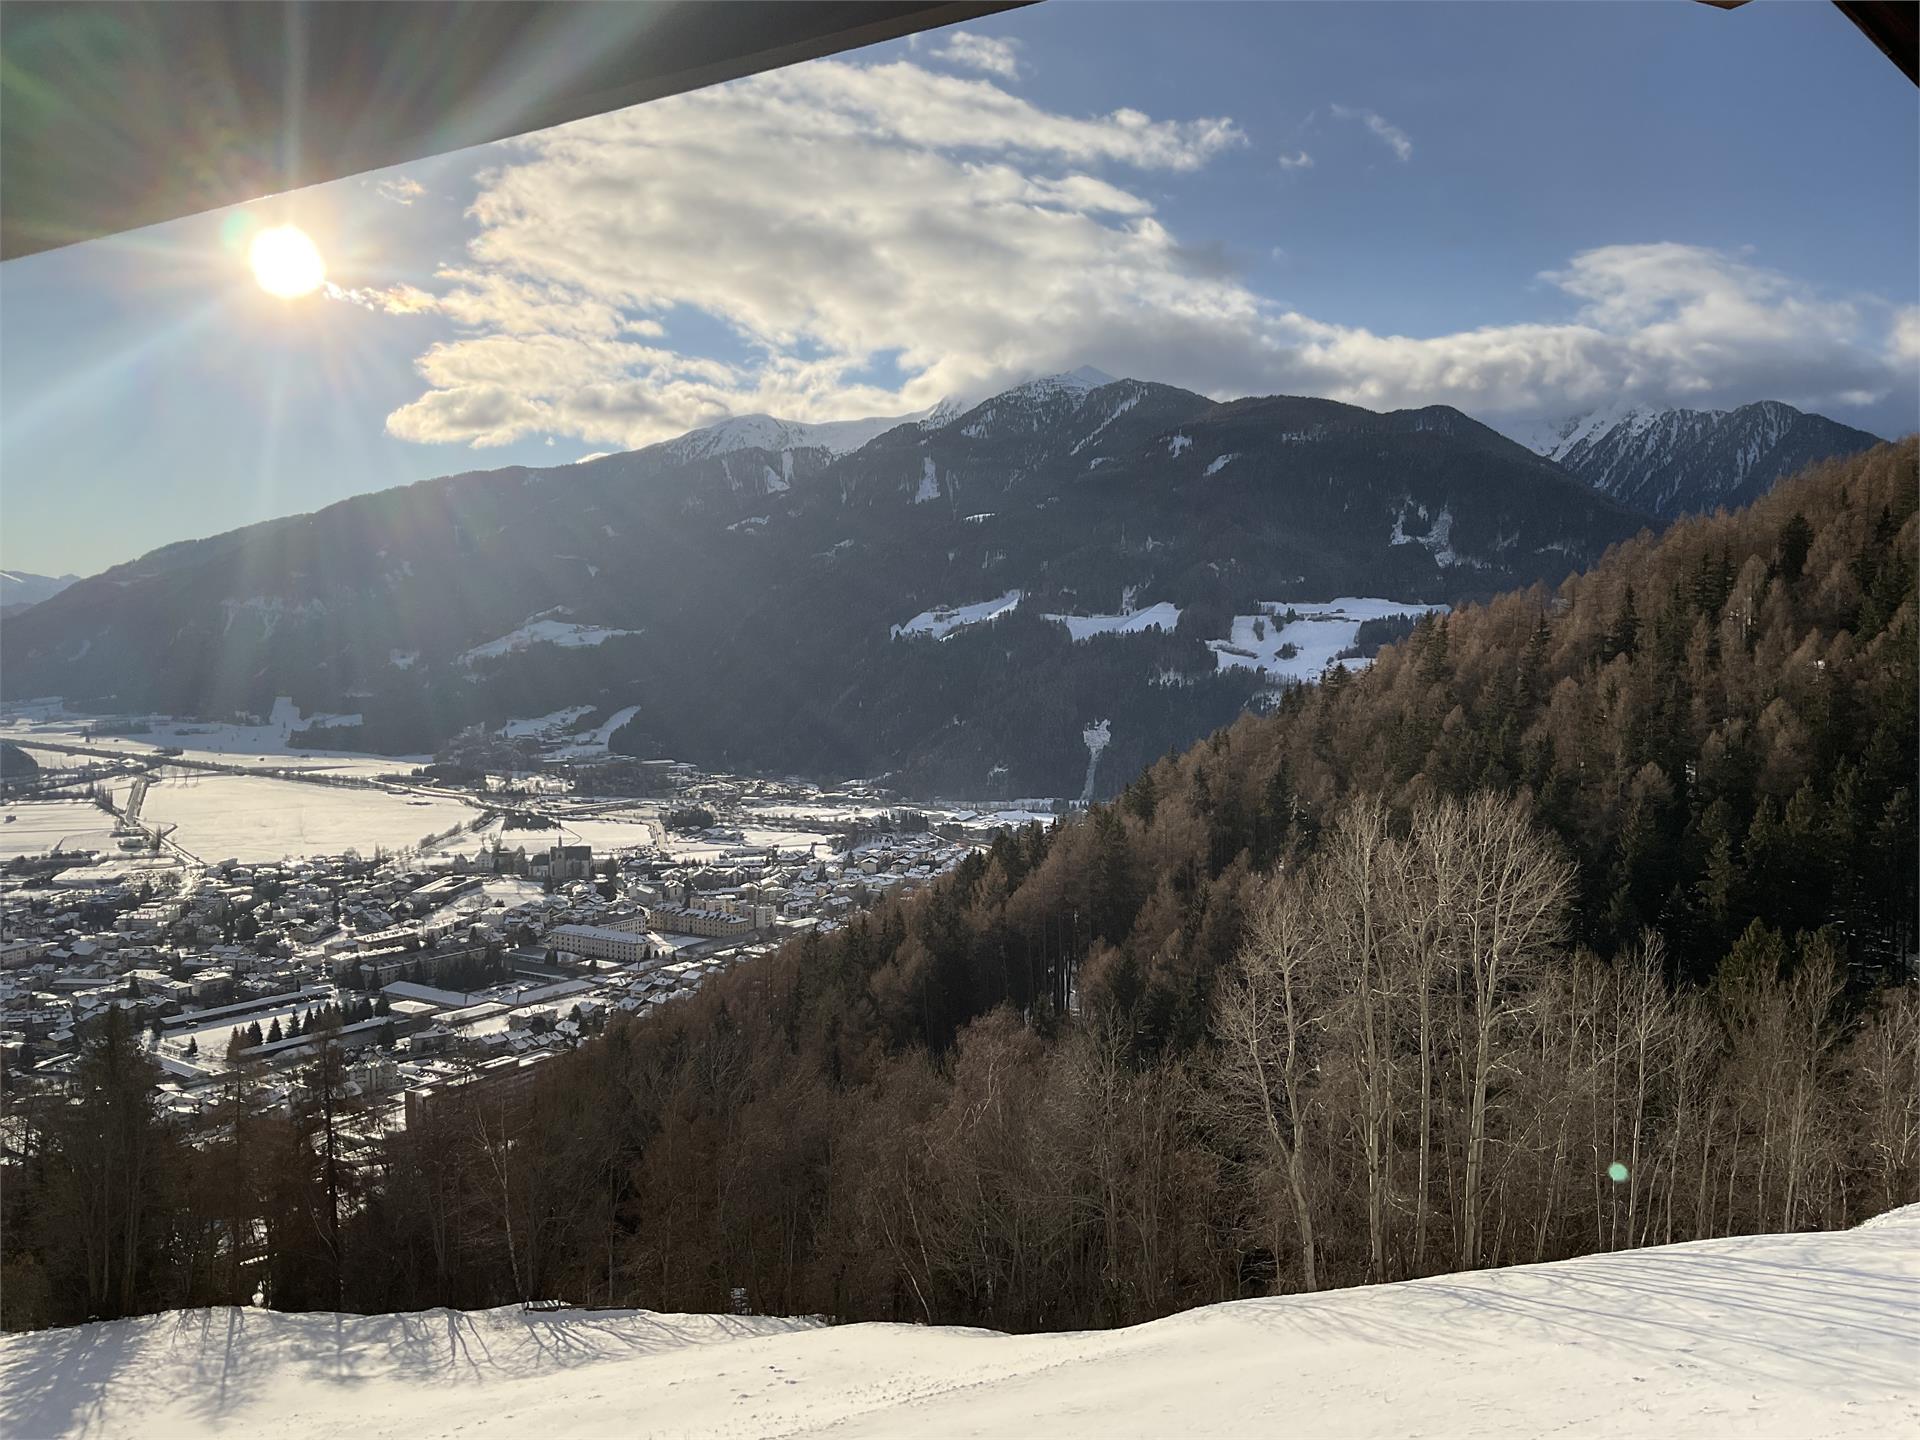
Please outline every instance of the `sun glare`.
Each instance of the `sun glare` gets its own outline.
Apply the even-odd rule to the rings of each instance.
[[[259,285],[269,293],[285,299],[299,298],[316,290],[325,279],[325,267],[320,253],[308,235],[295,225],[281,225],[260,231],[254,238],[249,249],[249,262]]]

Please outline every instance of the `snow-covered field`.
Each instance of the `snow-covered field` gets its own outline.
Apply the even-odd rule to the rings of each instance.
[[[471,855],[491,847],[496,839],[508,847],[523,846],[530,851],[561,843],[590,845],[597,856],[651,846],[681,862],[711,859],[745,848],[771,848],[804,853],[816,843],[824,853],[831,833],[830,827],[808,828],[804,819],[737,826],[741,839],[720,841],[668,831],[659,822],[660,804],[643,802],[630,808],[583,814],[563,807],[546,811],[561,824],[559,829],[506,830],[499,819],[479,832],[465,832],[437,847],[438,851]],[[822,820],[837,818],[830,809],[822,811]]]
[[[1296,1436],[1887,1437],[1920,1432],[1920,1206],[1853,1231],[1704,1242],[1379,1287],[1214,1306],[1123,1331],[1013,1337],[977,1330],[620,1312],[439,1311],[389,1316],[282,1315],[241,1309],[184,1312],[0,1339],[0,1433],[28,1440],[59,1436],[393,1437],[670,1436]]]
[[[382,789],[334,787],[254,776],[189,774],[165,779],[150,787],[141,815],[146,824],[177,824],[170,838],[202,860],[268,861],[293,856],[341,853],[351,848],[369,856],[377,846],[396,851],[477,816],[477,811],[455,800],[401,794]]]
[[[57,847],[67,850],[115,851],[114,817],[87,800],[53,800],[10,803],[4,807],[5,820],[0,820],[0,861],[45,853]]]
[[[660,850],[675,861],[683,863],[717,859],[743,849],[773,849],[784,852],[805,854],[814,846],[822,856],[829,851],[831,833],[828,829],[780,828],[750,825],[726,825],[739,831],[741,839],[717,841],[698,835],[682,834],[662,829]]]
[[[562,832],[507,832],[502,836],[507,844],[589,844],[597,854],[651,845],[658,840],[659,828],[651,819],[652,812],[627,814],[573,815],[563,811],[556,814],[563,827]]]
[[[148,732],[135,736],[87,736],[93,717],[70,715],[55,703],[43,711],[10,715],[0,722],[0,736],[31,749],[34,739],[132,756],[146,755],[160,748],[178,748],[186,758],[242,768],[309,771],[362,776],[402,774],[430,760],[431,756],[386,757],[299,748],[290,737],[304,726],[329,717],[306,717],[283,697],[265,725],[251,726],[152,718]],[[86,764],[86,757],[60,755],[56,764]]]
[[[873,819],[890,814],[887,807],[871,805],[851,805],[762,804],[743,807],[749,814],[775,821],[799,821],[834,822],[858,819]]]
[[[202,1055],[208,1059],[223,1058],[232,1029],[257,1021],[264,1032],[277,1022],[285,1030],[296,1014],[303,1014],[326,997],[309,995],[296,1002],[247,1012],[238,1022],[230,1015],[201,1024],[180,1026],[166,1032],[167,1048],[176,1055],[191,1038],[196,1041]]]
[[[1317,681],[1336,656],[1355,642],[1361,624],[1367,620],[1403,614],[1417,616],[1430,610],[1444,611],[1449,607],[1366,597],[1342,597],[1326,602],[1269,602],[1261,604],[1261,614],[1234,617],[1229,640],[1208,642],[1220,669],[1246,668],[1259,670],[1272,677],[1307,682]],[[1343,662],[1351,669],[1364,668],[1371,661],[1357,658]],[[1300,618],[1283,625],[1277,618],[1290,609]],[[1299,653],[1287,658],[1278,653],[1290,643]]]

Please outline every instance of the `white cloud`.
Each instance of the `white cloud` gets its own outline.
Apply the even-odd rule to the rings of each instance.
[[[1896,354],[1876,344],[1858,303],[1824,297],[1745,258],[1699,246],[1659,243],[1605,246],[1579,253],[1563,269],[1540,276],[1577,304],[1573,316],[1558,322],[1500,326],[1428,338],[1384,336],[1287,314],[1273,328],[1293,349],[1292,371],[1335,397],[1376,406],[1448,402],[1482,416],[1571,411],[1613,400],[1710,407],[1773,397],[1804,405],[1846,408],[1875,402],[1908,383]]]
[[[1895,317],[1890,336],[1890,352],[1898,360],[1907,362],[1920,363],[1920,306],[1909,306],[1899,312]]]
[[[448,270],[438,307],[467,333],[429,349],[418,366],[431,391],[389,417],[388,430],[405,439],[500,444],[540,430],[627,447],[752,409],[813,419],[904,411],[1024,376],[1036,346],[1062,365],[1078,362],[1073,339],[1112,305],[1138,309],[1141,333],[1166,309],[1251,319],[1250,298],[1225,281],[1196,279],[1147,199],[1095,171],[1111,167],[1182,172],[1245,140],[1230,119],[1156,120],[1131,109],[1089,119],[1041,109],[986,81],[939,74],[905,62],[865,67],[830,60],[581,122],[512,144],[513,161],[484,175],[472,212],[480,227],[465,265]],[[652,344],[677,306],[721,319],[750,348],[751,362],[735,367]],[[910,378],[897,388],[859,382],[860,372],[889,361]]]
[[[375,187],[378,194],[402,206],[411,205],[413,201],[426,193],[425,188],[418,182],[406,176],[395,176],[379,181]]]
[[[411,285],[401,284],[385,287],[343,287],[329,281],[323,284],[324,293],[332,299],[358,305],[378,312],[395,315],[429,313],[444,308],[440,298]]]
[[[931,52],[932,56],[952,64],[973,69],[1011,81],[1019,78],[1022,70],[1017,56],[1018,42],[960,30],[951,32],[945,43]]]
[[[1357,120],[1392,150],[1398,160],[1404,163],[1411,159],[1413,148],[1412,140],[1403,130],[1389,122],[1377,112],[1334,103],[1330,108],[1334,116],[1341,119]]]
[[[1310,316],[1263,298],[1210,246],[1175,234],[1139,180],[1196,169],[1245,138],[1230,119],[1158,120],[1132,110],[1085,118],[1041,108],[985,80],[939,74],[906,61],[872,66],[827,60],[635,108],[518,140],[480,180],[469,253],[423,302],[456,327],[416,361],[426,392],[388,417],[389,432],[407,440],[495,445],[545,433],[605,448],[630,448],[735,414],[761,411],[808,421],[904,412],[1086,362],[1219,395],[1316,393],[1381,409],[1447,401],[1484,418],[1571,410],[1619,397],[1649,403],[1730,404],[1762,398],[1843,407],[1911,388],[1920,331],[1914,311],[1893,321],[1875,301],[1828,299],[1744,256],[1683,244],[1609,245],[1581,252],[1547,275],[1542,321],[1421,337],[1383,334]],[[724,359],[680,348],[674,328],[695,312],[734,336]],[[419,309],[423,292],[374,292],[375,309]]]
[[[1314,165],[1313,155],[1302,149],[1291,155],[1283,153],[1278,158],[1278,162],[1281,168],[1288,171],[1310,168]]]

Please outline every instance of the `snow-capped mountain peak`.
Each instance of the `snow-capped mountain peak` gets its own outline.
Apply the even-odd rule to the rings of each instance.
[[[1116,378],[1094,367],[1083,365],[1073,370],[1050,378],[1067,388],[1093,389],[1117,382]]]
[[[1664,409],[1621,402],[1555,421],[1516,424],[1507,429],[1511,437],[1624,504],[1661,519],[1751,502],[1783,477],[1817,461],[1870,448],[1879,438],[1777,401],[1761,401],[1729,410]]]
[[[790,421],[764,414],[739,415],[690,432],[665,443],[668,452],[680,460],[710,458],[744,449],[759,449],[771,452],[817,447],[837,456],[857,450],[881,434],[900,425],[924,421],[935,408],[901,415],[818,422]]]
[[[55,577],[20,571],[0,571],[0,607],[11,608],[36,604],[57,594],[80,578],[70,573]]]
[[[922,430],[934,430],[950,423],[964,413],[968,407],[963,401],[953,396],[948,396],[938,402],[920,417],[918,424]]]
[[[1007,393],[1038,396],[1062,393],[1082,397],[1094,390],[1116,383],[1116,378],[1090,366],[1083,365],[1073,370],[1039,377]]]
[[[1643,429],[1660,413],[1656,410],[1623,403],[1609,405],[1520,429],[1513,438],[1549,459],[1558,460],[1578,446],[1589,443],[1620,425]]]
[[[1069,453],[1076,454],[1121,415],[1133,410],[1152,387],[1141,382],[1119,380],[1088,365],[1074,370],[1037,377],[985,399],[956,419],[964,436],[977,440],[1034,435],[1058,425],[1092,424],[1092,432],[1082,434]],[[1094,402],[1096,393],[1105,397]]]
[[[739,415],[694,430],[661,444],[668,454],[679,461],[709,459],[748,448],[772,452],[818,447],[836,458],[857,451],[881,435],[899,426],[912,424],[931,431],[953,422],[969,410],[969,404],[951,395],[925,409],[904,414],[822,422],[791,421],[762,413]],[[1039,402],[1062,396],[1076,404],[1096,389],[1116,383],[1116,378],[1088,365],[1073,370],[1041,377],[1012,388],[996,398]]]

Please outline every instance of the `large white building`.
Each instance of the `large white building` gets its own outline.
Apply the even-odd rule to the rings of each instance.
[[[671,933],[715,938],[744,935],[754,927],[750,916],[730,914],[723,911],[672,905],[656,905],[648,908],[649,924],[655,929]]]
[[[559,950],[588,958],[624,964],[635,963],[648,957],[651,952],[650,937],[645,933],[588,925],[563,925],[549,932],[546,943]]]

